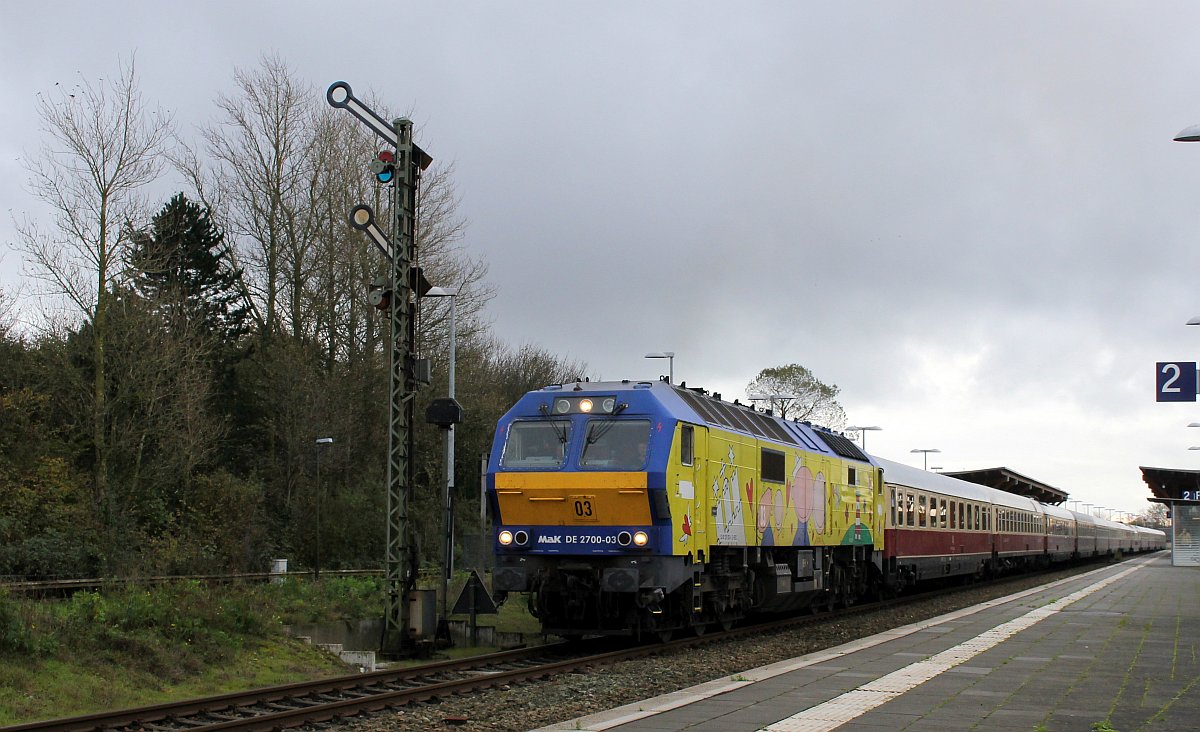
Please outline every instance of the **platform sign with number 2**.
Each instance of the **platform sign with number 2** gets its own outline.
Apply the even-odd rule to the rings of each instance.
[[[1156,367],[1156,402],[1197,402],[1197,362],[1157,362]]]

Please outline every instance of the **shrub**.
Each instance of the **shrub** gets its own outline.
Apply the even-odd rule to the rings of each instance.
[[[6,591],[0,590],[0,656],[32,652],[35,647],[34,636],[22,617],[20,606]]]

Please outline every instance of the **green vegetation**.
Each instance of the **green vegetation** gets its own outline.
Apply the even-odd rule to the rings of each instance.
[[[48,208],[25,217],[12,247],[27,256],[29,281],[0,294],[0,575],[17,579],[149,577],[266,571],[272,558],[288,558],[292,568],[376,568],[386,549],[390,320],[368,304],[364,285],[392,268],[336,211],[383,194],[361,163],[376,153],[351,115],[331,115],[326,99],[281,59],[267,55],[257,67],[237,71],[212,118],[191,141],[173,134],[171,117],[141,95],[132,62],[81,83],[75,94],[46,89],[34,111],[42,123],[41,152],[26,157],[30,186]],[[421,265],[427,279],[455,290],[456,398],[470,417],[456,428],[457,464],[456,536],[479,535],[479,454],[488,451],[497,419],[527,390],[587,375],[587,368],[530,344],[514,349],[493,337],[486,308],[495,291],[486,262],[465,248],[450,155],[424,172],[419,220]],[[410,515],[441,517],[445,432],[418,418],[412,426]],[[413,338],[432,363],[433,383],[415,392],[415,415],[448,390],[449,302],[423,301]],[[147,208],[141,199],[176,160],[186,188]],[[440,548],[445,527],[436,520],[410,522],[415,545]],[[465,559],[471,547],[462,543],[453,549]]]
[[[282,624],[378,615],[382,612],[379,579],[339,578],[310,583],[291,580],[278,584],[207,587],[193,580],[152,587],[130,587],[110,592],[81,592],[62,602],[26,600],[0,593],[0,725],[81,714],[105,709],[129,707],[348,672],[335,658],[282,635]]]
[[[77,594],[63,601],[16,598],[0,590],[0,726],[274,685],[350,672],[333,657],[284,635],[283,626],[382,616],[384,592],[379,577],[323,577],[319,583],[290,578],[280,583],[211,586],[192,580]],[[500,607],[497,615],[479,615],[479,625],[528,634],[534,642],[541,629],[529,613],[525,596],[516,594]],[[456,658],[498,649],[457,646],[439,651],[440,655]],[[459,572],[450,584],[451,602],[459,595],[470,574]],[[433,589],[428,576],[420,585]],[[469,616],[451,616],[466,621]]]

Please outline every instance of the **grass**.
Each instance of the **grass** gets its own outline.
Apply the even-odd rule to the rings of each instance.
[[[65,601],[25,600],[0,594],[0,725],[15,724],[284,683],[348,672],[346,667],[331,656],[283,635],[283,623],[312,622],[380,613],[378,580],[337,578],[316,583],[289,581],[282,584],[208,587],[192,581],[146,588],[126,588],[109,592],[82,592]]]
[[[330,655],[286,636],[282,626],[382,616],[384,592],[380,578],[328,578],[315,583],[290,579],[278,584],[211,586],[188,582],[96,592],[81,592],[64,601],[28,600],[0,593],[0,726],[166,702],[347,673],[351,670]],[[479,615],[478,622],[504,631],[538,635],[541,627],[529,613],[525,595],[512,595],[496,615]],[[440,652],[458,658],[496,649],[455,647]],[[451,602],[455,600],[470,575],[462,574],[451,581]]]

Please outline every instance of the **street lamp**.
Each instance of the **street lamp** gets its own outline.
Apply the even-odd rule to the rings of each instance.
[[[445,463],[446,467],[443,526],[445,537],[442,585],[442,618],[448,620],[448,586],[453,566],[453,541],[454,531],[453,502],[455,435],[454,423],[446,427]],[[455,398],[456,324],[456,301],[458,292],[453,292],[440,287],[432,287],[425,293],[425,297],[449,297],[449,336],[448,397],[452,402]]]
[[[914,453],[924,453],[924,469],[928,471],[928,453],[941,453],[940,449],[934,448],[930,448],[928,449],[913,449],[909,452]]]
[[[316,488],[317,496],[316,519],[316,558],[314,570],[314,579],[319,579],[321,560],[321,514],[322,494],[320,480],[320,468],[321,446],[334,443],[333,437],[322,437],[315,440],[316,450]]]
[[[674,383],[673,374],[673,360],[675,353],[672,351],[665,351],[661,352],[654,352],[646,354],[644,358],[665,358],[669,360],[669,373],[668,377],[669,383]]]
[[[846,428],[847,431],[856,431],[861,432],[862,446],[863,451],[866,452],[865,443],[865,435],[867,431],[881,431],[883,427],[875,426],[851,426]]]

